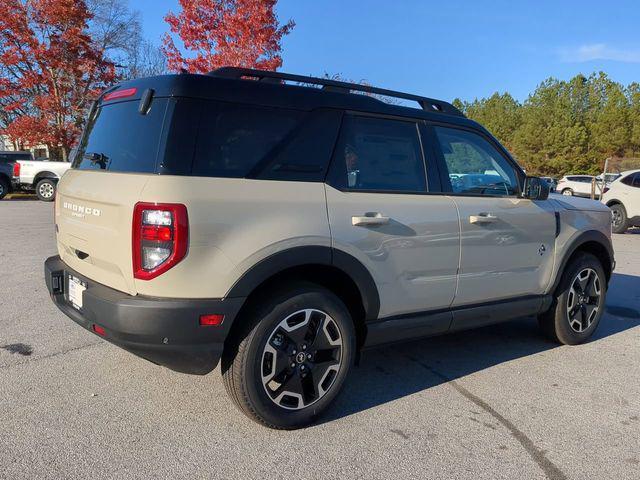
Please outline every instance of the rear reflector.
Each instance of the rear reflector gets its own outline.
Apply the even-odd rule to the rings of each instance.
[[[224,315],[218,314],[211,314],[207,315],[200,315],[199,322],[201,326],[218,326],[222,324],[224,319]]]
[[[143,225],[142,228],[142,236],[143,240],[162,241],[170,241],[172,238],[172,228],[165,226]]]
[[[116,99],[129,97],[135,95],[138,89],[135,88],[128,88],[114,91],[106,94],[102,100],[105,101]]]
[[[93,331],[99,335],[104,336],[106,335],[106,330],[102,327],[98,325],[94,324],[92,326]]]

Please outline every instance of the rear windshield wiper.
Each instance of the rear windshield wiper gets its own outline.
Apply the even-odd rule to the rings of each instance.
[[[88,152],[83,155],[83,159],[88,160],[93,164],[98,164],[101,169],[105,169],[108,161],[109,157],[101,153]]]

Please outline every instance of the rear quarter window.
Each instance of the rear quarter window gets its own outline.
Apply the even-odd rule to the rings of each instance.
[[[195,176],[228,177],[246,177],[272,152],[291,134],[303,118],[304,113],[295,110],[206,102],[201,113],[192,173]]]

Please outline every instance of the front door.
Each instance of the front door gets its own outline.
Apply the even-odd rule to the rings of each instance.
[[[487,137],[471,130],[434,126],[442,168],[447,170],[451,189],[451,197],[459,210],[461,227],[461,254],[458,290],[453,303],[454,307],[474,305],[543,294],[551,276],[553,267],[556,225],[555,215],[550,201],[535,201],[519,198],[521,174],[516,167]]]
[[[454,202],[445,195],[432,194],[434,181],[439,185],[438,175],[425,168],[419,122],[353,115],[345,115],[326,190],[328,211],[333,247],[357,258],[371,273],[380,294],[380,318],[431,310],[448,309],[455,295],[457,271],[460,251],[458,214]],[[434,326],[433,333],[448,329],[449,321],[443,316],[443,321]]]

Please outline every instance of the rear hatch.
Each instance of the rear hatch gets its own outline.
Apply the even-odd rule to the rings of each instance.
[[[132,294],[136,294],[132,265],[132,222],[134,206],[139,200],[145,184],[159,169],[158,161],[163,147],[162,134],[170,99],[156,97],[146,109],[141,110],[141,98],[145,94],[137,89],[129,89],[129,95],[111,100],[103,98],[101,103],[93,108],[71,168],[59,183],[56,204],[57,245],[60,256],[67,265],[84,276],[115,289]]]

